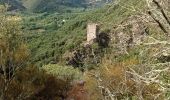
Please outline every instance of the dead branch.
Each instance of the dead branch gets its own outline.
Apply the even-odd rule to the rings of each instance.
[[[154,0],[153,0],[153,4],[154,2],[156,4],[158,8],[161,12],[163,16],[166,20],[169,25],[170,25],[170,21],[167,15],[162,7],[159,3],[158,1]]]
[[[133,77],[132,80],[136,82],[140,82],[139,81],[144,83],[148,85],[153,84],[153,83],[159,85],[159,90],[163,92],[164,93],[168,93],[166,92],[170,90],[170,88],[167,87],[170,87],[170,83],[168,83],[162,82],[164,81],[158,78],[161,76],[161,73],[166,72],[168,72],[170,69],[169,67],[162,69],[151,69],[150,71],[146,72],[143,74],[142,75],[138,73],[138,72],[133,69],[129,67],[129,70],[131,71],[125,71],[129,74],[134,76]]]
[[[165,33],[166,33],[167,36],[168,32],[165,27],[160,21],[161,20],[159,20],[155,17],[151,11],[148,11],[148,13],[159,26],[163,31]]]
[[[110,89],[106,87],[101,84],[102,81],[103,83],[103,81],[100,77],[99,75],[95,74],[91,74],[93,73],[89,74],[96,79],[98,84],[98,88],[101,89],[101,93],[103,94],[103,90],[102,92],[103,89],[106,94],[107,92],[108,97],[112,100],[115,100],[115,95],[109,90]]]

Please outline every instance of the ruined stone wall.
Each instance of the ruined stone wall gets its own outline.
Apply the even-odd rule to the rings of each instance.
[[[87,42],[90,42],[96,39],[97,37],[97,33],[98,27],[97,29],[98,25],[97,24],[91,23],[92,24],[88,24],[87,27]]]

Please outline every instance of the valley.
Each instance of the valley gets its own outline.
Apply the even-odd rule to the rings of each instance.
[[[170,92],[169,88],[170,84],[170,47],[169,43],[170,25],[170,12],[169,8],[170,2],[167,0],[158,1],[160,0],[74,0],[7,0],[0,0],[0,14],[0,79],[0,100],[170,100]]]

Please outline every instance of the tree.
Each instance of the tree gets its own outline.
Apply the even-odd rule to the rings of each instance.
[[[5,15],[5,13],[6,9],[5,9],[1,6],[0,8],[2,8],[0,14],[0,73],[1,83],[3,83],[0,90],[0,100],[4,100],[6,95],[6,93],[12,81],[15,79],[15,75],[17,71],[26,66],[29,54],[28,51],[27,47],[24,43],[22,37],[22,32],[21,32],[19,27],[18,26],[18,21],[16,20],[17,19],[10,16]]]

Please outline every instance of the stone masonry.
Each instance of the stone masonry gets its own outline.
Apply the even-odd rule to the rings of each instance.
[[[98,25],[94,23],[91,23],[87,25],[87,43],[91,43],[90,44],[92,43],[96,40],[98,32]]]

